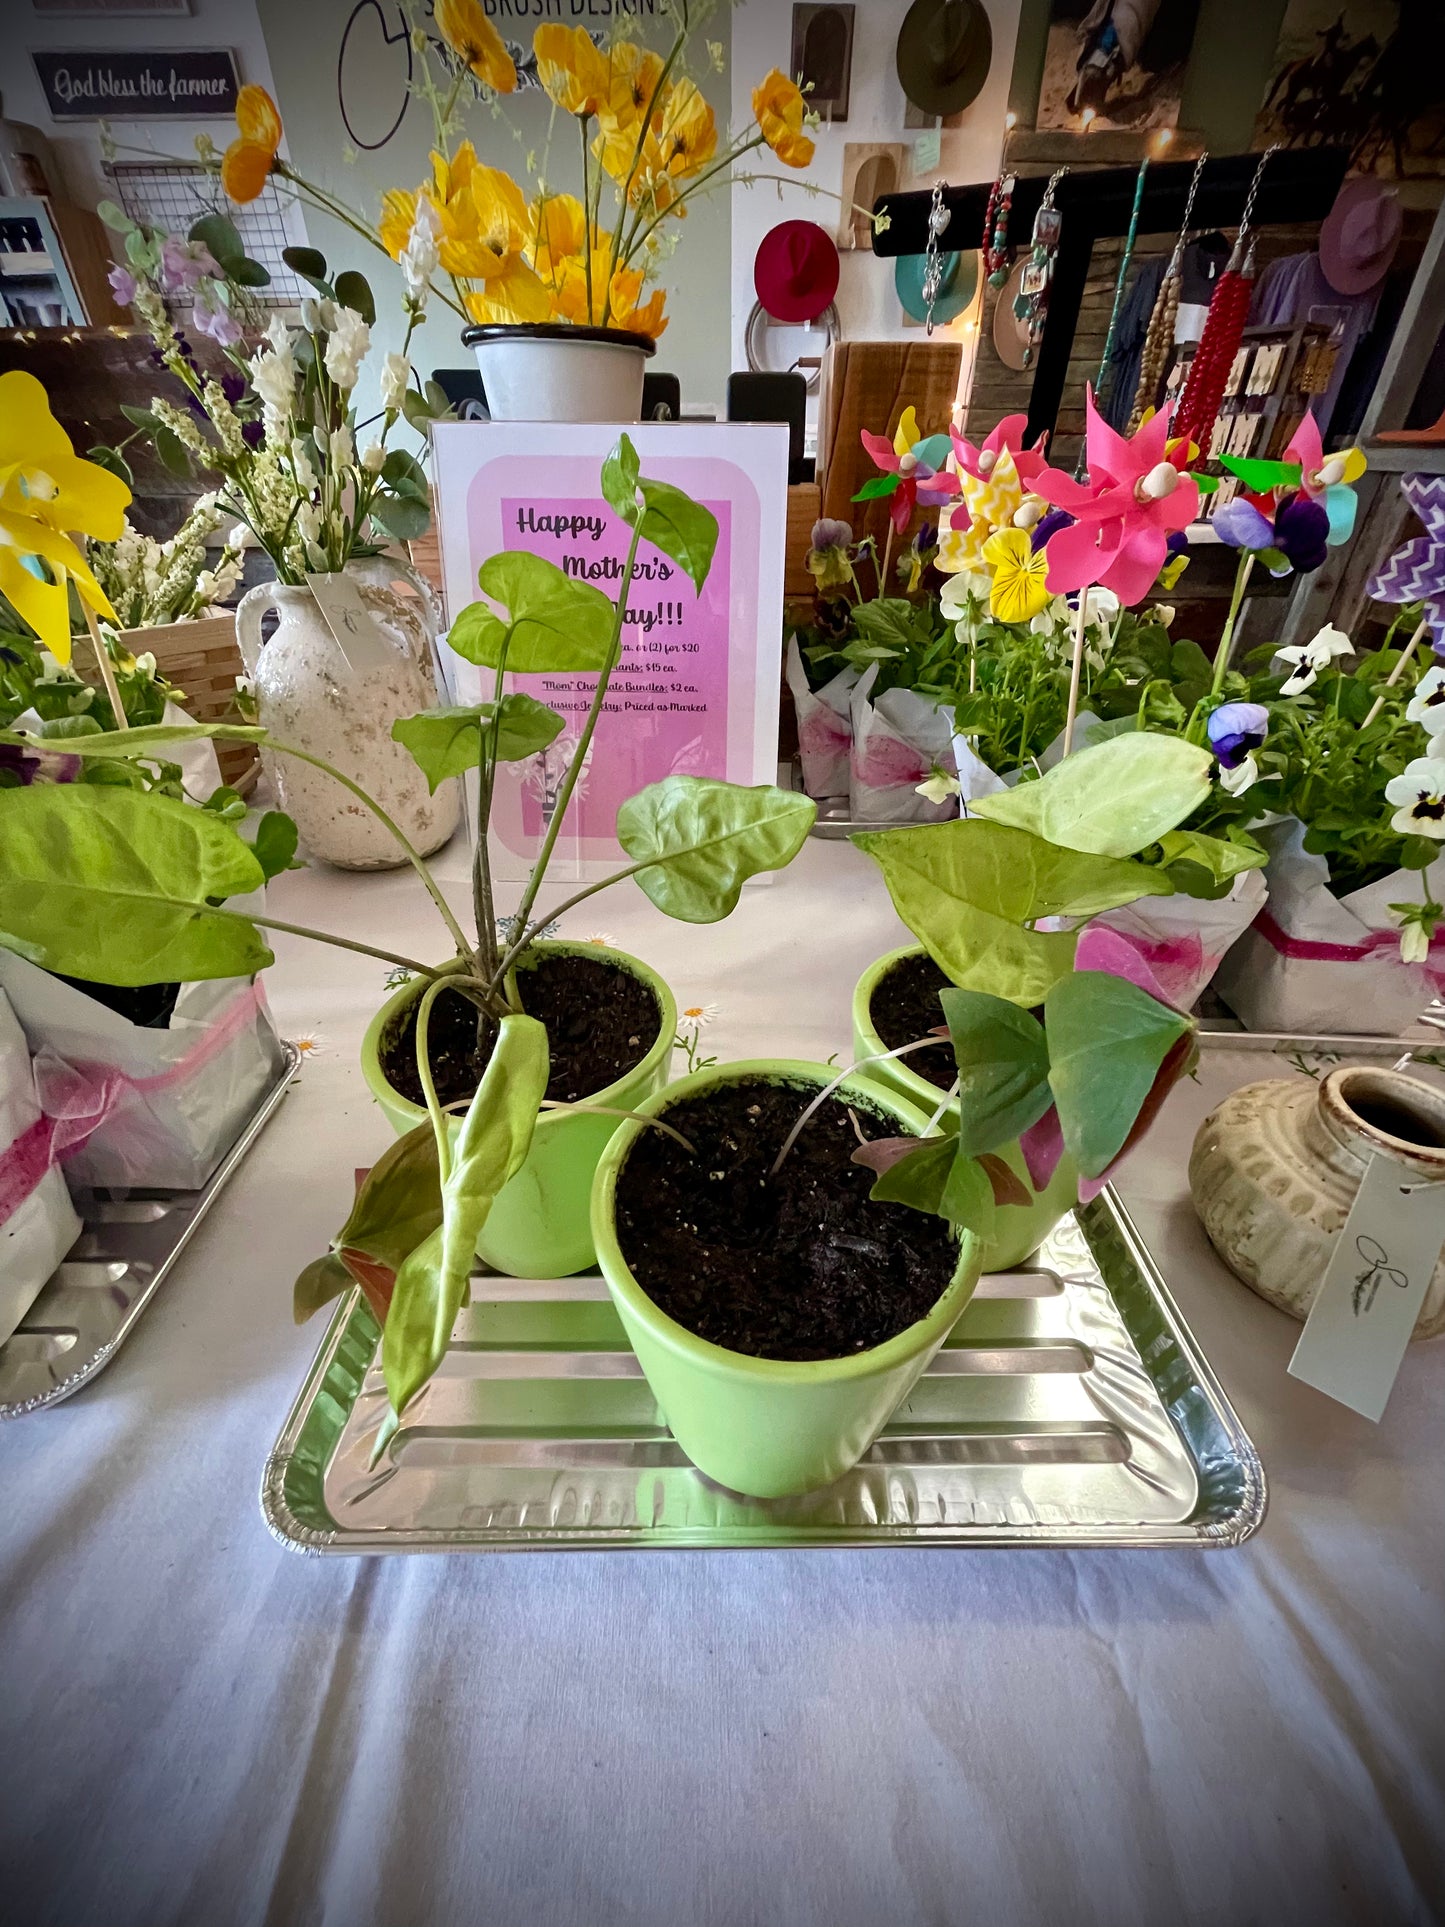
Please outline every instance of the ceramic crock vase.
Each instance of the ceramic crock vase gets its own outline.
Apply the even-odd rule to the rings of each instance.
[[[347,564],[387,651],[386,665],[352,672],[309,588],[268,582],[250,590],[237,609],[237,640],[254,693],[259,721],[279,740],[326,760],[364,788],[390,815],[420,854],[427,855],[449,840],[459,821],[460,795],[456,780],[442,782],[434,795],[410,753],[390,735],[395,720],[438,705],[434,647],[440,616],[430,587],[404,565],[376,558]],[[397,867],[408,860],[378,818],[329,774],[291,757],[262,752],[263,765],[280,806],[296,820],[301,841],[309,854],[341,869],[367,870]],[[262,615],[271,607],[279,619],[269,639],[262,639]],[[419,594],[405,598],[389,585],[395,577],[412,582]]]
[[[621,1121],[615,1113],[636,1109],[666,1084],[676,1030],[676,1005],[668,985],[638,958],[593,944],[550,941],[535,945],[537,955],[575,956],[608,963],[640,980],[655,998],[659,1017],[658,1037],[641,1061],[621,1078],[584,1101],[598,1109],[540,1112],[526,1161],[496,1197],[477,1243],[478,1255],[497,1272],[524,1278],[561,1278],[592,1268],[596,1260],[591,1228],[590,1199],[594,1170]],[[392,1088],[381,1066],[381,1047],[422,989],[415,981],[399,990],[375,1015],[362,1043],[362,1066],[367,1085],[399,1137],[427,1121],[427,1111]],[[453,1118],[453,1135],[460,1131],[460,1119]],[[520,973],[524,1002],[526,971]]]
[[[641,1287],[623,1256],[616,1234],[615,1201],[618,1179],[645,1124],[629,1119],[616,1133],[598,1163],[592,1194],[592,1228],[600,1268],[633,1350],[679,1445],[700,1470],[726,1488],[754,1497],[776,1498],[814,1490],[844,1476],[867,1451],[919,1380],[966,1307],[982,1270],[982,1254],[972,1234],[963,1234],[956,1270],[927,1315],[881,1345],[841,1358],[806,1361],[778,1360],[732,1352],[697,1336],[662,1312]],[[798,1087],[800,1104],[837,1074],[829,1067],[790,1061],[745,1061],[694,1073],[637,1107],[644,1116],[663,1116],[672,1104],[731,1083],[781,1082]],[[838,1088],[841,1098],[912,1133],[921,1131],[927,1115],[880,1087],[855,1077]]]
[[[1344,1066],[1317,1083],[1304,1077],[1256,1082],[1232,1092],[1201,1124],[1191,1155],[1190,1182],[1195,1208],[1213,1245],[1230,1269],[1257,1294],[1300,1321],[1309,1315],[1333,1249],[1373,1156],[1387,1157],[1400,1168],[1403,1184],[1445,1181],[1445,1093],[1415,1078],[1384,1069]],[[1413,1335],[1420,1340],[1445,1331],[1445,1265],[1436,1265]]]
[[[1060,1218],[1078,1202],[1078,1178],[1075,1163],[1064,1153],[1044,1189],[1035,1189],[1017,1139],[996,1151],[1029,1193],[1029,1203],[999,1206],[994,1234],[984,1247],[983,1270],[995,1272],[1011,1270],[1038,1249]],[[907,959],[923,954],[920,947],[904,947],[880,957],[858,981],[853,1002],[854,1062],[888,1051],[873,1023],[871,1008],[874,993],[889,971]],[[858,1076],[894,1092],[932,1117],[945,1093],[908,1066],[907,1058],[864,1064]]]
[[[474,349],[491,419],[498,421],[538,421],[580,423],[630,423],[640,421],[645,361],[656,352],[653,338],[621,329],[553,324],[487,324],[466,328],[461,339]]]

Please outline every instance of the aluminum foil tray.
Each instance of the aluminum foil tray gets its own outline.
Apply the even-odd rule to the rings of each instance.
[[[251,1118],[204,1188],[198,1191],[102,1191],[75,1189],[72,1197],[85,1229],[67,1258],[31,1306],[17,1331],[0,1348],[0,1420],[19,1417],[68,1398],[103,1370],[127,1338],[205,1216],[283,1099],[301,1061],[295,1046],[282,1041],[282,1067]]]
[[[544,1281],[477,1275],[443,1364],[374,1468],[368,1466],[386,1406],[376,1323],[358,1292],[342,1301],[265,1469],[261,1498],[266,1521],[284,1545],[304,1553],[905,1545],[1234,1546],[1249,1538],[1265,1516],[1265,1480],[1260,1462],[1121,1204],[1110,1190],[1060,1223],[1029,1269],[986,1277],[946,1347],[865,1460],[837,1484],[797,1499],[749,1500],[709,1482],[683,1456],[653,1399],[599,1277]]]

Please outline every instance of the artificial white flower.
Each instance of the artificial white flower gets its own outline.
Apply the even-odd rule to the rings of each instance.
[[[321,511],[315,503],[305,502],[299,508],[296,515],[296,528],[305,543],[311,545],[317,543],[321,530]]]
[[[1432,738],[1432,751],[1440,742],[1441,732],[1445,732],[1445,665],[1436,664],[1422,677],[1406,710],[1406,719],[1421,725]],[[1437,753],[1445,753],[1444,744]]]
[[[343,423],[331,434],[329,442],[329,456],[334,468],[345,468],[351,466],[355,459],[355,444],[349,427]]]
[[[363,470],[372,475],[379,474],[384,465],[387,452],[383,443],[378,440],[371,440],[361,452],[360,460]]]
[[[439,223],[435,211],[426,196],[419,194],[413,226],[406,245],[399,259],[408,297],[419,307],[424,304],[430,289],[430,279],[439,266],[439,250],[438,243]]]
[[[380,396],[383,408],[394,413],[400,412],[410,379],[411,369],[407,356],[394,350],[385,357],[380,379]]]
[[[263,338],[274,353],[281,356],[291,355],[294,342],[293,335],[280,314],[274,314],[264,334]]]
[[[304,493],[310,493],[316,486],[317,480],[310,458],[310,451],[302,438],[298,437],[292,440],[290,447],[290,454],[297,487]]]
[[[254,539],[250,530],[246,525],[238,523],[232,529],[227,538],[226,546],[234,550],[243,549],[253,543]]]
[[[1258,780],[1260,773],[1254,754],[1248,754],[1236,767],[1228,769],[1221,767],[1218,773],[1219,786],[1228,794],[1236,796],[1243,794]]]
[[[686,1007],[679,1010],[679,1023],[690,1028],[699,1029],[712,1023],[721,1013],[721,1006],[714,1002]]]
[[[251,365],[251,384],[263,402],[265,430],[268,437],[279,439],[287,434],[293,413],[296,390],[296,365],[289,353],[273,352],[256,358]]]
[[[1397,806],[1390,827],[1402,835],[1415,834],[1439,841],[1445,841],[1445,759],[1427,756],[1412,761],[1402,774],[1392,779],[1385,787],[1385,800]]]
[[[614,947],[615,940],[612,934],[604,932],[593,932],[581,941],[600,947]]]
[[[1421,923],[1414,921],[1402,925],[1400,939],[1400,956],[1403,963],[1421,963],[1428,959],[1431,941]]]
[[[326,372],[338,386],[347,391],[355,387],[360,365],[370,345],[370,328],[361,315],[349,307],[340,307],[337,312],[333,329],[327,341],[324,358]]]
[[[1327,624],[1321,628],[1309,643],[1281,648],[1275,654],[1273,666],[1290,665],[1294,673],[1281,685],[1281,694],[1285,696],[1300,694],[1314,683],[1319,673],[1335,658],[1353,653],[1353,646],[1347,635]]]
[[[916,792],[935,805],[944,803],[951,797],[961,795],[961,787],[958,777],[935,767],[927,780],[915,786]]]
[[[325,1053],[328,1047],[323,1033],[317,1028],[293,1033],[291,1041],[303,1063],[310,1059]]]
[[[312,334],[322,331],[323,325],[321,302],[315,296],[307,296],[302,299],[300,306],[300,314],[303,327]]]

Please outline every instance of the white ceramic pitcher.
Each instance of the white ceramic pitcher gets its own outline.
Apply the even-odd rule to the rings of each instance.
[[[326,760],[366,790],[395,821],[420,854],[429,854],[448,840],[460,819],[459,785],[448,779],[431,795],[426,779],[404,746],[391,738],[392,723],[438,704],[435,642],[441,611],[429,586],[407,566],[382,557],[349,562],[344,572],[356,581],[388,655],[384,665],[352,671],[309,587],[266,582],[249,591],[236,612],[237,641],[255,693],[259,720],[280,741]],[[302,844],[310,854],[340,868],[363,870],[395,867],[407,860],[392,835],[362,802],[331,776],[297,759],[262,750],[262,761],[280,806],[295,819]],[[268,639],[262,639],[262,615],[267,608],[275,609],[280,621]],[[416,586],[418,598],[403,597],[390,585],[399,578]]]

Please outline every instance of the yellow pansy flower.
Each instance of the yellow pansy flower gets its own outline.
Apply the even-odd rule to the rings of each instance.
[[[814,143],[804,132],[805,105],[799,87],[780,71],[774,68],[752,93],[753,112],[767,144],[783,163],[798,168],[808,167],[814,155]]]
[[[107,471],[75,455],[70,440],[51,413],[44,386],[32,375],[19,370],[0,375],[0,589],[60,663],[68,663],[71,652],[67,581],[73,579],[79,594],[98,613],[114,623],[116,615],[68,531],[106,541],[119,541],[124,529],[124,512],[132,497],[127,485]],[[26,558],[38,558],[48,569],[48,581],[26,566]]]
[[[989,600],[990,612],[1001,622],[1015,624],[1027,622],[1049,605],[1051,594],[1047,586],[1047,557],[1043,550],[1035,552],[1028,532],[1011,527],[996,532],[983,544],[982,555],[985,566],[992,571],[993,579]]]
[[[447,44],[476,78],[497,93],[512,93],[518,84],[515,65],[496,29],[487,18],[478,0],[434,0],[433,17],[435,25]]]

